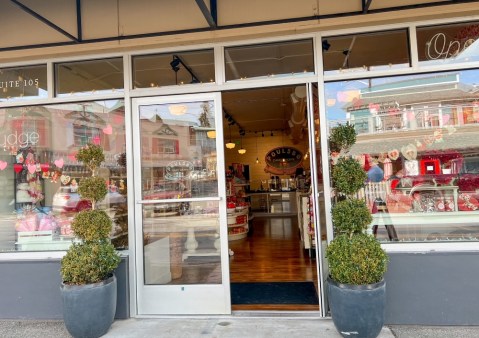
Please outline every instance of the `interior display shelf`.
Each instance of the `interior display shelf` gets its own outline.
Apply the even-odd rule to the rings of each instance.
[[[242,239],[247,237],[248,232],[246,231],[242,233],[233,234],[229,234],[228,236],[228,240],[231,241]]]
[[[246,221],[245,223],[235,224],[228,224],[228,228],[243,227],[248,225],[248,224]]]

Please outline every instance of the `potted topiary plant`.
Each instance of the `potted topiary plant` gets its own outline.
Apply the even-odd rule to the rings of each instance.
[[[336,202],[332,209],[332,215],[335,237],[329,244],[326,250],[326,256],[329,266],[328,291],[329,302],[332,318],[336,328],[343,337],[373,338],[378,336],[384,323],[385,299],[385,289],[386,285],[383,276],[387,269],[388,257],[374,236],[366,233],[367,227],[372,221],[372,217],[364,199],[357,198],[357,193],[364,185],[367,175],[358,161],[348,155],[348,150],[354,143],[356,139],[355,129],[351,124],[335,126],[330,134],[335,137],[329,141],[334,143],[335,151],[340,151],[341,156],[332,170],[332,181],[335,192]]]
[[[81,162],[91,171],[91,177],[83,178],[79,183],[78,192],[82,199],[88,199],[91,203],[91,209],[79,212],[75,217],[71,225],[78,242],[72,244],[61,262],[61,270],[62,282],[61,291],[63,302],[64,321],[68,330],[73,337],[100,337],[108,331],[114,319],[116,308],[116,278],[113,273],[121,259],[109,239],[112,226],[111,218],[102,210],[95,210],[95,203],[105,198],[108,192],[106,182],[101,178],[95,175],[99,166],[104,160],[103,149],[96,145],[90,144],[80,149],[76,157]]]

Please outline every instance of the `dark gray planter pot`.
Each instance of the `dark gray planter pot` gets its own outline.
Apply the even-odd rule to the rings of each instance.
[[[61,289],[63,304],[63,312],[65,325],[69,333],[76,338],[96,338],[106,334],[113,322],[116,310],[117,286],[116,276],[113,276],[102,282],[84,285],[68,285],[62,284]]]
[[[343,337],[368,338],[374,338],[378,336],[384,324],[386,296],[386,285],[385,280],[375,284],[359,285],[339,284],[328,277],[328,292],[329,304],[333,322],[337,330]]]

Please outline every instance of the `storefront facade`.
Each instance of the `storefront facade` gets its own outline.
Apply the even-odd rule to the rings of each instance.
[[[438,19],[443,7],[390,12],[317,22],[286,22],[262,26],[141,38],[80,44],[78,49],[67,45],[39,48],[15,49],[13,40],[0,54],[0,138],[4,151],[0,156],[1,215],[0,268],[3,283],[0,298],[7,300],[0,313],[1,318],[61,318],[59,260],[74,239],[69,226],[73,215],[90,205],[76,194],[77,183],[88,173],[74,157],[79,148],[90,142],[103,146],[107,157],[101,172],[110,189],[104,204],[115,224],[111,239],[121,253],[118,318],[175,314],[230,314],[227,215],[224,158],[227,133],[221,122],[226,116],[221,104],[221,93],[233,90],[296,85],[307,86],[308,102],[305,116],[309,131],[313,191],[324,191],[324,200],[314,193],[317,248],[323,248],[332,239],[330,165],[336,156],[327,143],[329,128],[339,123],[354,123],[359,139],[351,151],[367,171],[378,166],[382,172],[380,179],[371,179],[363,193],[375,214],[371,229],[389,253],[387,324],[424,324],[479,325],[479,318],[473,309],[478,275],[479,175],[479,87],[475,80],[479,72],[479,10],[476,3],[445,7],[452,10],[449,18]],[[172,285],[183,258],[213,256],[221,258],[205,278],[196,276],[187,284]],[[327,316],[327,297],[322,286],[327,275],[327,264],[321,250],[317,250],[321,298],[318,316]],[[157,215],[185,210],[175,222]],[[177,252],[179,227],[185,227],[179,236],[187,242]],[[154,257],[168,257],[168,266]],[[211,244],[205,252],[201,241]],[[378,202],[387,206],[378,211]],[[188,185],[180,179],[189,176]]]

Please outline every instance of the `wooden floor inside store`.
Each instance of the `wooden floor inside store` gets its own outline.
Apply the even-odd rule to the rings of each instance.
[[[310,251],[302,249],[296,217],[255,217],[252,221],[250,232],[247,238],[229,242],[230,249],[235,253],[230,258],[230,276],[231,282],[298,282],[313,281],[318,291],[316,261],[314,252],[310,255]],[[291,311],[319,311],[319,305],[262,304],[248,304],[240,305],[232,304],[232,310]]]

